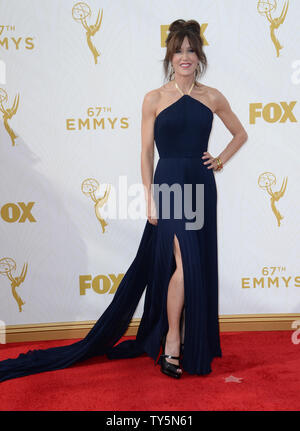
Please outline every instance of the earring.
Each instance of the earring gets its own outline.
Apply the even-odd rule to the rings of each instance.
[[[171,71],[169,79],[170,81],[172,76],[175,72],[175,71],[173,66],[171,63]]]

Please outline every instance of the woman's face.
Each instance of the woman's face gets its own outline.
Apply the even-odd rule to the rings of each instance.
[[[185,76],[189,75],[193,75],[195,70],[197,67],[199,61],[196,53],[190,46],[189,41],[187,36],[185,36],[180,49],[176,50],[174,54],[173,53],[172,63],[175,73],[176,74]]]

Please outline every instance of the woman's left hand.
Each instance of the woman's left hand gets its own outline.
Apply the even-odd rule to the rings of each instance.
[[[209,164],[209,166],[207,166],[207,169],[210,169],[217,170],[218,166],[218,164],[216,160],[214,160],[214,159],[209,152],[204,152],[202,158],[203,159],[209,159],[206,161],[202,163],[205,165]]]

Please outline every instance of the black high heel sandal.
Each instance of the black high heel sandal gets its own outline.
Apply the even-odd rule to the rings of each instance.
[[[160,371],[161,369],[161,372],[171,377],[177,378],[177,379],[181,377],[182,373],[183,372],[178,372],[177,369],[180,368],[180,356],[174,356],[165,354],[166,335],[164,335],[161,342],[162,346],[163,352],[160,356],[161,362],[160,361],[161,366]],[[166,358],[177,359],[179,360],[179,365],[176,365],[167,361]]]

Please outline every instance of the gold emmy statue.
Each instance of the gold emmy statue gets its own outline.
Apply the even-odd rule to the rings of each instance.
[[[272,185],[276,184],[276,178],[274,174],[269,172],[265,172],[259,176],[258,183],[259,187],[263,189],[266,189],[268,193],[271,197],[270,201],[272,210],[277,220],[278,226],[280,226],[280,222],[283,218],[283,217],[278,210],[275,205],[275,202],[279,201],[279,200],[284,194],[286,189],[287,183],[287,178],[284,178],[282,185],[280,190],[278,191],[273,192],[271,188]]]
[[[91,37],[95,35],[98,31],[101,25],[103,14],[103,8],[101,11],[101,17],[100,14],[100,10],[99,10],[97,18],[95,25],[88,25],[86,21],[87,17],[91,16],[91,10],[87,3],[82,2],[78,2],[73,6],[72,11],[72,15],[73,19],[77,22],[81,22],[81,23],[86,31],[86,35],[87,43],[94,57],[95,64],[97,64],[97,59],[100,55],[96,48],[91,41]]]
[[[283,47],[275,35],[275,30],[278,29],[280,25],[284,22],[287,12],[289,4],[289,0],[285,1],[283,6],[282,11],[279,17],[275,18],[272,17],[271,12],[277,9],[277,0],[259,0],[257,5],[257,9],[260,14],[266,17],[270,24],[270,33],[271,39],[274,44],[277,53],[277,57],[279,57],[279,52]]]
[[[107,201],[109,196],[111,185],[109,184],[106,188],[104,195],[100,198],[95,197],[95,193],[99,188],[99,184],[97,180],[92,178],[88,179],[84,180],[81,187],[82,191],[85,195],[90,197],[95,203],[95,212],[96,216],[100,223],[102,227],[102,233],[106,232],[105,231],[105,226],[107,226],[107,222],[103,219],[101,215],[100,210],[104,205]]]
[[[16,95],[14,99],[13,106],[10,108],[4,108],[3,103],[8,101],[8,96],[5,90],[1,88],[0,89],[0,109],[3,115],[3,119],[5,128],[9,135],[11,139],[13,147],[15,144],[15,139],[18,137],[11,128],[8,123],[8,120],[12,118],[16,113],[19,105],[19,94]]]
[[[16,286],[17,288],[25,279],[27,271],[27,267],[28,267],[27,263],[23,265],[22,271],[20,276],[14,277],[13,276],[11,272],[16,269],[16,265],[15,261],[11,258],[6,257],[1,259],[0,260],[0,274],[6,275],[11,282],[11,284],[12,294],[18,305],[20,313],[21,311],[22,313],[22,307],[25,303],[18,294],[16,290]]]

